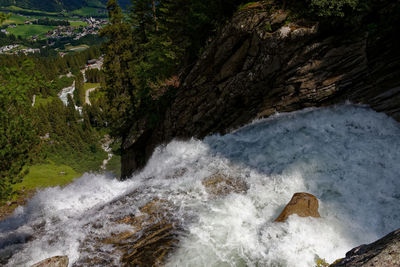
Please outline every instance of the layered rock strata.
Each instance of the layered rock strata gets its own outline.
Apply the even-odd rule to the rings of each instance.
[[[201,138],[213,133],[224,134],[255,119],[269,116],[277,112],[290,112],[309,107],[325,106],[349,101],[368,105],[377,111],[383,112],[400,121],[400,43],[395,37],[395,24],[390,32],[374,39],[365,31],[335,31],[321,27],[317,22],[301,20],[294,21],[285,10],[271,11],[268,3],[260,3],[238,12],[209,45],[197,63],[183,80],[172,103],[163,114],[159,114],[160,120],[158,126],[150,125],[145,117],[139,121],[135,121],[129,133],[124,137],[122,149],[122,178],[128,177],[135,171],[143,167],[157,145],[170,142],[173,138],[184,139],[192,137]],[[388,6],[389,10],[394,7]]]

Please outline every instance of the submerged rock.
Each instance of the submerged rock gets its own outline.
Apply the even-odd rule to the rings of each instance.
[[[307,193],[295,193],[290,201],[286,206],[282,212],[275,221],[278,222],[284,222],[290,215],[295,214],[301,217],[316,217],[316,218],[320,217],[318,210],[319,205],[318,200],[314,195]]]
[[[131,225],[136,229],[132,232],[125,232],[104,240],[103,243],[114,245],[122,254],[121,260],[122,266],[158,266],[162,265],[171,251],[175,248],[178,242],[179,223],[173,217],[170,211],[171,204],[165,200],[155,199],[142,207],[140,211],[142,215],[138,216],[128,216],[118,221],[118,223]]]
[[[224,196],[229,194],[233,192],[236,193],[241,193],[246,192],[248,188],[246,184],[242,181],[238,179],[234,178],[225,177],[225,176],[217,174],[203,180],[202,183],[205,187],[207,192],[211,195],[216,196]]]
[[[69,262],[69,258],[66,256],[56,256],[44,260],[31,266],[32,267],[68,267]]]
[[[332,267],[391,267],[400,266],[400,228],[373,243],[366,245],[362,245],[353,249],[347,253],[345,258],[329,266]]]

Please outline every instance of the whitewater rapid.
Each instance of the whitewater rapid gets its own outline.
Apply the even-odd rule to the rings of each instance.
[[[74,80],[72,85],[61,90],[60,94],[59,92],[59,96],[60,100],[65,104],[63,105],[68,105],[68,95],[72,95],[70,96],[73,97],[73,94],[76,88],[75,87],[75,82]]]
[[[106,174],[86,174],[68,186],[45,189],[37,193],[26,207],[19,207],[12,217],[0,223],[0,263],[9,266],[26,266],[55,255],[68,255],[71,266],[80,266],[85,258],[100,257],[109,259],[109,266],[119,266],[119,253],[110,245],[96,246],[96,240],[130,229],[129,225],[117,225],[114,221],[127,215],[140,213],[138,208],[155,198],[167,200],[177,207],[174,211],[184,230],[177,249],[168,259],[166,266],[314,266],[316,258],[324,258],[328,263],[343,257],[348,250],[363,243],[369,243],[400,227],[400,124],[385,115],[360,106],[344,105],[337,107],[305,110],[293,113],[281,114],[255,122],[224,136],[212,135],[203,140],[175,141],[157,148],[144,170],[123,183]],[[293,215],[284,223],[273,222],[295,192],[306,192],[314,194],[320,201],[320,218],[303,218]],[[226,196],[210,197],[201,181],[217,173],[240,179],[248,185],[247,193],[232,193]]]

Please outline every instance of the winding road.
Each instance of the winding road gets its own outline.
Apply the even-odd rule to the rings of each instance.
[[[89,100],[90,93],[96,90],[97,88],[98,90],[98,86],[91,88],[87,90],[86,89],[85,96],[85,103],[89,105],[91,105],[90,98]]]

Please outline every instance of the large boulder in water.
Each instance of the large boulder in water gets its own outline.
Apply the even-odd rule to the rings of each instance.
[[[318,210],[319,205],[318,200],[314,195],[307,193],[295,193],[290,201],[286,206],[282,212],[275,221],[278,222],[282,222],[286,220],[290,215],[295,214],[301,217],[320,217]]]
[[[44,260],[33,265],[30,267],[68,267],[69,262],[69,258],[66,256],[56,256]]]
[[[373,243],[366,245],[362,245],[353,249],[347,253],[345,258],[331,265],[331,267],[389,267],[400,266],[400,228]]]

